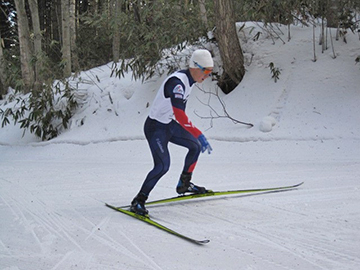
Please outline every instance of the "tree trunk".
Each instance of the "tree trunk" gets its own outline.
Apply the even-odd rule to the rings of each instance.
[[[71,46],[70,44],[71,52],[72,66],[74,71],[79,71],[80,69],[78,58],[77,49],[76,43],[77,31],[76,32],[77,27],[76,4],[76,0],[70,0],[70,16],[69,20],[70,30],[70,34]]]
[[[225,94],[230,93],[241,81],[245,73],[244,63],[244,59],[238,37],[232,0],[215,0],[216,34],[216,38],[218,42],[221,57],[223,64],[223,73],[218,83],[219,86]]]
[[[1,35],[1,31],[0,34],[0,101],[7,92],[5,67],[5,62],[3,56],[3,47],[4,43],[2,38]]]
[[[337,28],[338,26],[339,21],[338,18],[338,6],[340,6],[339,1],[337,0],[329,0],[328,5],[328,13],[326,17],[327,21],[327,26],[333,28]]]
[[[32,53],[32,49],[30,40],[30,36],[29,27],[25,6],[24,0],[15,0],[15,4],[17,12],[18,31],[20,50],[20,57],[22,77],[24,84],[24,92],[26,93],[30,92],[33,87],[34,83],[34,72],[31,66],[30,62]]]
[[[70,5],[69,0],[62,0],[61,2],[62,24],[62,60],[64,68],[63,70],[63,74],[66,78],[67,77],[71,76],[71,46],[70,25]]]
[[[42,63],[41,65],[42,57],[42,37],[41,33],[39,15],[38,4],[38,0],[29,0],[29,5],[31,13],[32,23],[34,35],[34,55],[36,59],[35,64],[35,81],[34,88],[39,91],[42,85],[42,74],[41,69]]]
[[[135,22],[136,22],[140,24],[141,22],[141,18],[138,4],[138,0],[136,0],[133,2],[133,6],[134,18]]]
[[[4,86],[3,85],[1,79],[0,81],[0,100],[2,100],[4,95],[5,95],[5,93],[6,91]]]
[[[206,12],[205,0],[199,0],[200,15],[201,19],[207,30],[209,30],[208,27],[207,10]]]
[[[112,15],[114,22],[112,46],[113,56],[113,60],[116,64],[119,60],[120,56],[120,20],[119,16],[121,16],[121,4],[119,0],[113,0],[113,2],[114,2],[112,6],[113,8]]]

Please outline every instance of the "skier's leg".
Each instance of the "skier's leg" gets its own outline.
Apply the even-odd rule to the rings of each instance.
[[[178,123],[174,122],[171,126],[171,133],[173,134],[170,140],[173,143],[187,148],[188,152],[185,158],[185,160],[182,174],[181,175],[176,189],[177,193],[182,194],[186,192],[195,193],[206,193],[207,190],[203,187],[198,186],[190,182],[192,177],[192,173],[195,168],[197,161],[201,151],[201,146],[198,140],[191,134],[180,126]]]
[[[170,156],[168,148],[168,143],[170,138],[170,134],[168,126],[151,119],[147,120],[144,128],[146,137],[153,157],[154,165],[153,169],[149,172],[141,188],[140,192],[141,192],[148,196],[151,191],[162,176],[169,170],[170,164]]]
[[[162,176],[169,170],[170,162],[170,157],[168,149],[168,143],[170,136],[169,127],[154,120],[148,118],[145,123],[144,128],[145,135],[147,140],[153,157],[154,165],[153,169],[149,172],[143,183],[142,187],[136,197],[132,200],[130,210],[136,213],[144,216],[148,214],[148,212],[145,207],[145,203],[151,191]]]

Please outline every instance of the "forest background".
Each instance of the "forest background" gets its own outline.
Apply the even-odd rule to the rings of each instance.
[[[255,21],[264,23],[265,30],[275,39],[280,39],[285,42],[274,30],[278,24],[289,25],[296,24],[314,28],[314,37],[320,33],[320,41],[324,51],[332,47],[327,44],[328,28],[336,28],[336,38],[345,41],[347,32],[359,33],[359,20],[360,0],[259,0],[255,1],[245,0],[238,1],[228,0],[145,0],[2,0],[0,8],[0,99],[4,98],[8,101],[17,100],[17,106],[0,109],[0,119],[3,127],[12,122],[46,140],[56,137],[61,130],[67,127],[80,98],[77,89],[67,83],[67,78],[78,75],[80,71],[112,62],[112,73],[108,75],[122,77],[130,69],[135,79],[145,80],[165,72],[170,72],[178,68],[184,60],[177,54],[190,45],[201,47],[211,43],[218,49],[222,63],[213,76],[224,93],[229,93],[240,83],[245,73],[244,58],[237,34],[241,29],[236,29],[235,22]],[[281,74],[279,70],[273,65],[269,67],[275,79]],[[260,33],[253,33],[252,39],[258,38]],[[291,38],[290,27],[287,39]],[[353,60],[359,62],[360,56]],[[314,62],[316,57],[314,49]]]

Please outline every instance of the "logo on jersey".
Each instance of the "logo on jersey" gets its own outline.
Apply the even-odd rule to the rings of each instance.
[[[179,84],[175,86],[173,90],[174,96],[176,98],[183,99],[185,92],[182,85],[180,84]]]

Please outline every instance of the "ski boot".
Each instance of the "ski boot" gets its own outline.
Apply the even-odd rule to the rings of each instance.
[[[176,188],[177,193],[180,194],[188,193],[197,194],[203,194],[207,192],[208,192],[205,187],[201,187],[196,185],[191,182],[190,182],[192,175],[192,173],[182,173],[180,177],[180,179]]]
[[[148,211],[145,207],[145,202],[147,199],[149,197],[142,193],[140,193],[133,199],[132,203],[131,201],[130,211],[135,213],[136,214],[144,216],[148,216]]]

